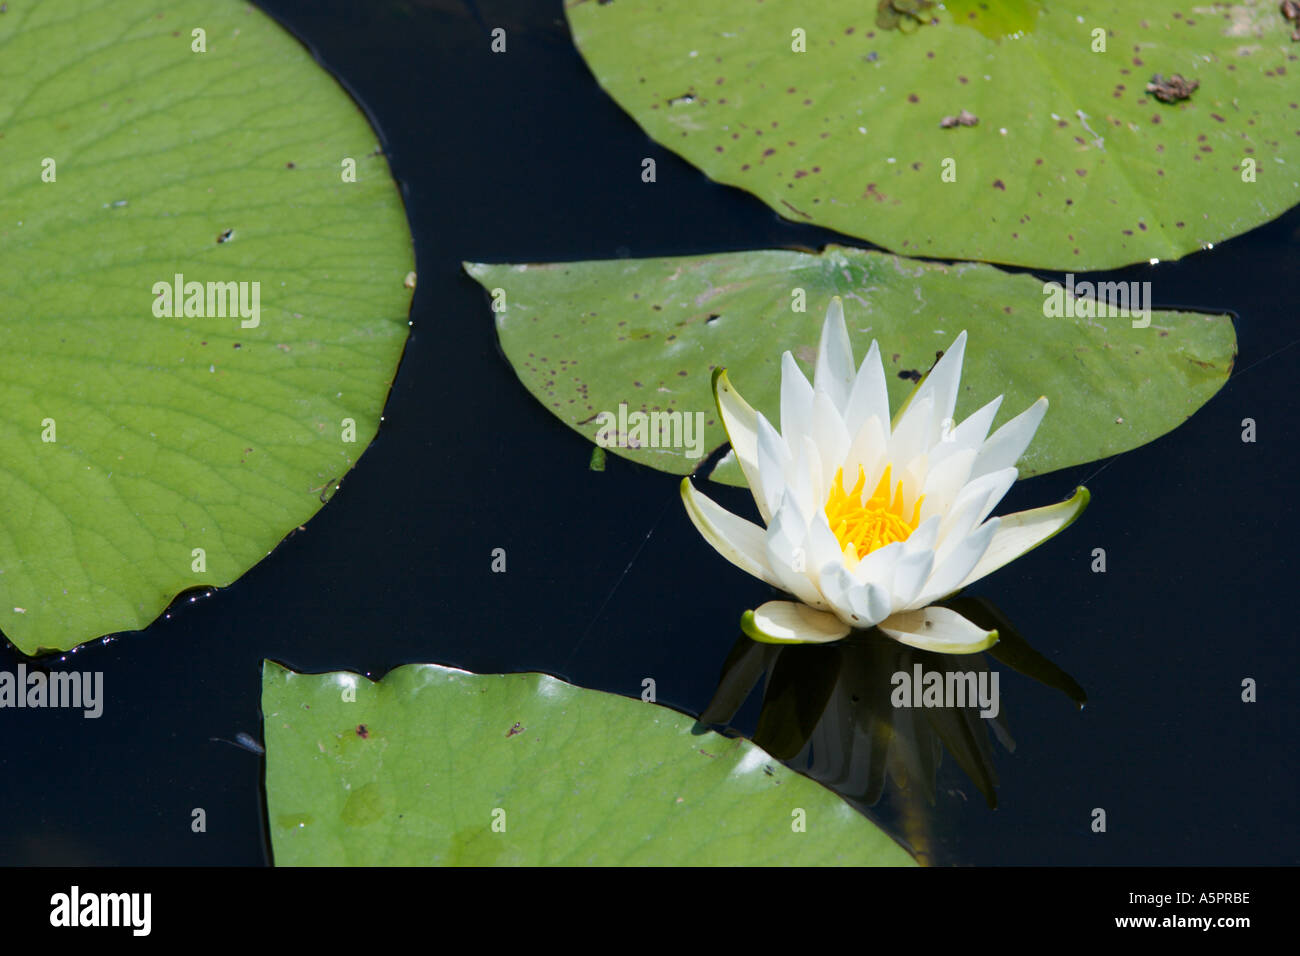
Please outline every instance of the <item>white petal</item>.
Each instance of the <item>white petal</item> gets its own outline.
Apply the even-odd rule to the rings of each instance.
[[[1028,446],[1041,422],[1048,406],[1048,399],[1041,397],[1023,412],[1000,427],[982,446],[972,470],[972,478],[1015,465]]]
[[[836,471],[843,465],[850,446],[850,437],[844,426],[839,410],[830,396],[819,388],[814,389],[812,438],[820,453],[822,475],[828,480],[833,479]]]
[[[983,505],[977,514],[976,524],[984,521],[1001,502],[1018,477],[1018,469],[1014,467],[1007,467],[983,476],[971,483],[968,487],[982,481],[988,481],[987,496]]]
[[[928,455],[923,453],[910,460],[906,465],[891,476],[895,481],[895,487],[901,479],[904,507],[905,512],[910,513],[921,493],[928,476],[930,468]]]
[[[845,414],[846,426],[850,434],[855,436],[864,423],[874,416],[883,424],[891,421],[885,375],[877,341],[873,341],[865,359],[855,378]]]
[[[827,311],[820,339],[813,381],[814,390],[825,391],[841,414],[846,409],[855,374],[852,350],[845,322],[841,298],[833,297]]]
[[[949,427],[956,426],[952,419],[959,387],[967,335],[963,330],[919,384],[910,401],[914,403],[927,398],[931,400],[934,432],[927,437],[934,441],[938,441],[938,433],[945,421],[949,421]]]
[[[802,604],[783,601],[771,601],[752,611],[746,611],[742,618],[742,630],[753,640],[765,643],[825,643],[841,639],[849,634],[852,629],[832,614],[814,609]]]
[[[890,614],[891,605],[888,591],[876,584],[859,584],[842,562],[827,564],[822,570],[820,582],[822,592],[826,597],[835,613],[844,621],[854,628],[867,628],[875,625]]]
[[[935,556],[933,550],[922,550],[903,554],[895,566],[895,576],[891,588],[893,605],[897,607],[906,607],[911,604],[924,586],[933,569]]]
[[[948,456],[930,468],[920,492],[924,495],[920,516],[924,520],[934,515],[942,515],[950,510],[959,494],[967,484],[976,453],[975,449],[967,449],[956,454]]]
[[[828,604],[828,609],[834,613],[843,621],[851,626],[860,626],[853,623],[851,619],[854,615],[847,596],[847,592],[852,583],[842,560],[827,563],[819,569],[818,586]]]
[[[806,436],[796,438],[788,443],[791,459],[786,468],[786,491],[794,495],[801,511],[806,516],[812,515],[817,507],[812,476],[814,465],[819,469],[819,459],[811,462],[809,448],[811,443]]]
[[[723,368],[714,372],[713,385],[714,396],[730,443],[765,523],[771,521],[771,511],[767,503],[772,496],[765,492],[757,457],[757,413],[739,394],[731,384]]]
[[[873,626],[886,619],[893,611],[889,590],[870,582],[862,584],[856,584],[849,592],[850,603],[858,616]]]
[[[884,423],[886,420],[873,415],[861,425],[851,444],[844,461],[843,477],[847,492],[855,484],[860,466],[864,470],[866,478],[866,494],[871,494],[879,480],[884,464],[884,458],[887,448],[887,440]]]
[[[951,541],[963,538],[986,518],[1003,498],[1018,476],[1016,468],[1006,468],[974,479],[959,492],[951,507],[944,516],[940,527],[937,546],[942,555],[947,553],[942,549]]]
[[[793,485],[798,491],[798,501],[805,515],[810,515],[823,508],[829,492],[829,484],[834,475],[824,474],[820,450],[809,434],[803,434],[793,468],[795,472]]]
[[[813,396],[813,390],[791,353],[787,350],[782,357],[780,400],[781,433],[793,450],[798,437],[810,433]]]
[[[979,527],[948,549],[946,554],[941,551],[936,554],[935,566],[921,593],[906,606],[910,609],[920,607],[955,592],[987,551],[1000,523],[999,519],[994,518]]]
[[[979,451],[988,435],[989,429],[1004,398],[1000,395],[973,413],[951,431],[943,435],[937,447],[931,450],[932,466],[949,456],[965,450]]]
[[[936,516],[929,519],[923,520],[906,540],[905,549],[909,551],[917,551],[932,550],[937,542],[939,529],[942,521],[941,517]]]
[[[933,406],[933,397],[925,396],[913,400],[894,426],[889,440],[888,455],[889,460],[900,465],[911,461],[919,455],[925,453],[930,446]]]
[[[871,583],[891,591],[896,567],[903,555],[905,546],[903,542],[893,542],[871,552],[860,560],[852,572],[855,581],[861,584]]]
[[[696,491],[688,478],[683,478],[681,485],[681,494],[689,517],[697,529],[722,556],[744,571],[775,586],[779,585],[766,560],[766,534],[763,528],[724,509],[706,496]]]
[[[896,613],[877,626],[890,637],[907,645],[935,652],[953,654],[974,653],[984,650],[998,640],[997,630],[985,631],[950,609],[939,607],[928,607],[923,609]]]
[[[991,573],[1045,541],[1069,525],[1087,506],[1090,496],[1086,488],[1080,486],[1069,500],[1052,505],[1005,516],[1000,519],[1000,526],[981,559],[961,583],[964,587]]]
[[[757,461],[761,487],[767,510],[763,518],[769,523],[786,490],[791,461],[791,454],[787,443],[761,413],[756,413],[757,437]],[[760,511],[765,506],[760,503]]]
[[[803,602],[822,609],[829,607],[814,582],[815,576],[809,572],[813,566],[807,553],[809,548],[807,523],[800,512],[793,496],[787,493],[767,530],[765,552],[767,563],[777,580],[777,586],[799,598]]]
[[[933,550],[941,520],[940,516],[936,515],[924,521],[906,540],[903,551],[894,569],[894,579],[891,585],[894,606],[905,607],[920,593],[933,568],[935,556]]]
[[[844,559],[844,552],[828,523],[824,510],[820,509],[809,519],[809,567],[819,573],[827,564],[842,563]]]

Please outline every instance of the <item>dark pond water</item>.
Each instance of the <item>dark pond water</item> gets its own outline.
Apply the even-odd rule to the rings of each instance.
[[[647,256],[822,244],[844,238],[781,220],[755,198],[711,182],[648,139],[597,87],[569,40],[559,3],[519,2],[264,0],[261,5],[302,38],[370,111],[404,190],[419,263],[412,333],[379,437],[326,509],[229,590],[181,607],[145,631],[85,647],[75,666],[105,672],[107,703],[99,721],[71,712],[6,711],[0,770],[0,862],[15,864],[264,864],[260,758],[214,739],[260,733],[260,661],[266,656],[303,670],[355,669],[377,677],[401,663],[432,660],[482,672],[537,670],[633,697],[652,676],[662,702],[697,715],[708,705],[737,634],[737,612],[769,598],[768,588],[721,561],[687,522],[674,478],[612,458],[604,474],[586,470],[591,447],[532,400],[499,353],[484,294],[458,267],[462,260],[531,261]],[[1063,694],[999,666],[1004,716],[1017,748],[989,750],[1000,783],[995,811],[949,754],[940,767],[926,843],[934,860],[947,863],[1222,864],[1297,862],[1297,634],[1294,626],[1296,414],[1300,329],[1293,303],[1300,212],[1181,262],[1126,270],[1117,277],[1152,280],[1156,306],[1234,311],[1241,354],[1229,385],[1181,429],[1123,457],[1017,483],[1001,508],[1009,512],[1060,499],[1085,482],[1093,505],[1070,531],[973,590],[994,602],[1038,652],[1073,676],[1089,695],[1082,712]],[[739,732],[754,733],[758,694],[732,720]],[[509,54],[490,54],[488,30],[508,29]],[[722,504],[749,514],[745,491],[722,489]],[[657,158],[658,184],[640,182],[642,157]],[[508,573],[490,573],[490,551],[507,548]],[[1258,703],[1240,702],[1242,678],[1258,680]],[[190,832],[192,808],[207,810],[208,833]],[[823,673],[824,659],[804,658],[790,673]],[[1089,571],[1094,547],[1107,549],[1107,574]],[[1108,811],[1107,833],[1089,831],[1094,807]],[[1244,417],[1257,420],[1258,442],[1240,441]],[[876,809],[904,831],[895,799]],[[6,647],[0,668],[13,670],[19,657]]]

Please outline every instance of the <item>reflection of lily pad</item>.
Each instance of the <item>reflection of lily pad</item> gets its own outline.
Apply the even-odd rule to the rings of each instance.
[[[0,468],[0,628],[22,650],[65,649],[103,633],[144,627],[184,588],[229,584],[319,509],[372,438],[406,336],[412,254],[402,205],[372,131],[354,103],[297,42],[250,5],[216,0],[65,0],[59,3],[12,3],[1,18],[0,179],[0,428],[5,452]],[[168,317],[157,285],[174,286],[176,274],[204,286],[198,316]],[[230,314],[242,282],[246,315]],[[345,182],[346,160],[355,160],[356,182]]]
[[[1042,473],[1132,449],[1179,425],[1224,384],[1235,356],[1235,336],[1228,316],[1153,311],[1148,328],[1133,328],[1134,317],[1045,318],[1044,286],[1030,276],[1012,276],[990,266],[932,264],[833,246],[821,255],[773,251],[672,258],[520,266],[470,264],[466,269],[487,288],[504,290],[506,311],[495,314],[503,350],[527,388],[569,426],[593,440],[623,402],[631,412],[701,412],[707,453],[727,440],[715,410],[710,384],[712,368],[721,364],[742,396],[772,420],[779,421],[780,355],[790,349],[809,372],[830,296],[842,295],[854,351],[860,361],[873,337],[880,341],[893,409],[899,407],[917,380],[963,328],[970,332],[958,420],[1003,393],[999,424],[1047,394],[1052,407],[1020,465],[1022,476]],[[661,417],[661,431],[639,447],[612,447],[618,455],[676,474],[687,474],[699,465],[682,445],[667,448],[686,430]],[[744,484],[739,468],[728,462],[714,476],[731,484]],[[806,312],[792,312],[797,289],[804,293]]]
[[[266,661],[263,674],[268,810],[275,861],[280,865],[557,864],[794,864],[911,865],[910,856],[884,833],[826,789],[788,770],[748,741],[694,732],[695,721],[664,707],[576,687],[541,674],[477,675],[435,665],[407,665],[374,684],[349,672],[303,676]]]
[[[827,226],[908,255],[986,260],[1065,269],[1107,268],[1151,258],[1173,259],[1266,222],[1300,200],[1300,99],[1294,92],[1292,29],[1274,0],[1196,7],[1177,0],[1042,2],[956,0],[908,15],[909,4],[820,0],[796,5],[748,0],[620,0],[565,4],[575,40],[601,85],[658,141],[718,180],[753,192],[786,218]],[[1161,103],[1146,87],[1155,75],[1181,75],[1199,86],[1187,99]],[[964,109],[980,119],[975,126],[940,125]],[[1243,182],[1245,160],[1253,161],[1256,182]],[[955,181],[944,181],[945,160],[954,160]]]

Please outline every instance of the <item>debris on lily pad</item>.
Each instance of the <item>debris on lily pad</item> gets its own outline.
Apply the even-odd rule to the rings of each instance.
[[[962,126],[971,127],[977,125],[979,121],[977,116],[964,109],[955,116],[946,116],[941,120],[940,125],[943,128],[952,128],[958,126]]]
[[[1162,102],[1171,103],[1190,98],[1191,94],[1200,86],[1199,81],[1186,79],[1180,74],[1174,73],[1167,80],[1160,74],[1156,74],[1146,86],[1146,91],[1151,93]]]
[[[904,33],[910,33],[927,22],[936,23],[934,19],[923,15],[935,6],[934,0],[879,0],[877,6],[876,25],[883,30],[897,30]]]
[[[1281,5],[1281,12],[1285,18],[1293,24],[1297,24],[1297,28],[1292,32],[1291,39],[1293,42],[1300,41],[1300,4],[1294,0],[1285,0]]]

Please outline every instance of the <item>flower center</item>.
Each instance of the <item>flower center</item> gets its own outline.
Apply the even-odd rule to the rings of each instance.
[[[864,500],[865,472],[859,465],[859,475],[853,489],[846,493],[843,489],[843,468],[837,469],[825,507],[825,512],[830,526],[842,548],[847,566],[852,570],[860,558],[891,543],[907,540],[918,524],[923,495],[914,504],[909,519],[903,505],[902,481],[898,482],[891,497],[891,472],[888,464],[874,492]]]

